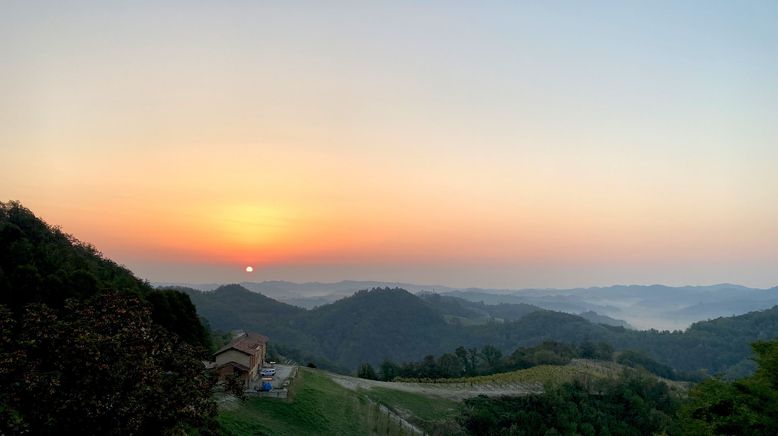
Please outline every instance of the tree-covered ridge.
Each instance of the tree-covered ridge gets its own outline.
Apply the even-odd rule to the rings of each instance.
[[[473,301],[483,301],[488,304],[507,303],[528,303],[545,309],[584,315],[591,320],[588,312],[595,311],[598,315],[627,320],[630,324],[644,327],[662,325],[667,329],[686,328],[697,321],[739,315],[754,311],[767,309],[778,304],[778,288],[766,289],[751,288],[726,283],[706,286],[620,285],[604,287],[565,289],[490,290],[486,289],[444,290],[445,294]],[[617,319],[606,318],[598,322],[615,325],[622,324]]]
[[[80,241],[56,227],[49,225],[17,202],[0,203],[0,305],[4,305],[17,315],[29,303],[42,303],[53,308],[62,308],[68,298],[83,300],[108,290],[118,291],[135,295],[152,306],[152,315],[155,322],[186,340],[191,344],[208,348],[208,334],[197,316],[195,307],[186,295],[178,291],[154,289],[146,282],[137,278],[126,268],[103,256],[94,246]]]
[[[451,297],[427,295],[422,298],[400,289],[378,289],[360,292],[351,297],[307,311],[279,303],[260,294],[235,287],[238,296],[188,290],[199,311],[207,316],[214,327],[221,330],[241,328],[256,329],[274,337],[275,341],[296,349],[308,356],[351,370],[364,362],[376,366],[386,359],[396,362],[418,361],[427,355],[441,355],[461,346],[469,348],[491,344],[505,354],[512,353],[517,347],[530,347],[549,341],[571,344],[606,343],[618,351],[632,350],[640,353],[629,358],[636,363],[645,357],[656,364],[656,371],[664,371],[662,365],[672,367],[682,378],[699,377],[693,373],[703,370],[710,374],[730,371],[731,375],[747,375],[754,369],[749,363],[751,342],[772,337],[778,332],[778,307],[760,312],[696,323],[685,331],[639,331],[593,323],[577,315],[544,310],[529,310],[517,319],[500,322],[493,321],[469,325],[450,321],[446,315],[470,316],[473,307],[480,308],[478,303],[461,304]]]
[[[442,316],[416,296],[404,290],[384,288],[358,292],[351,296],[307,312],[294,322],[295,326],[309,333],[321,344],[324,355],[343,364],[353,367],[355,362],[372,360],[377,356],[410,356],[426,354],[426,350],[437,349],[451,339],[448,330],[448,325]]]
[[[194,306],[186,294],[171,290],[159,291],[133,276],[129,270],[103,257],[94,247],[83,243],[44,222],[17,202],[0,203],[0,434],[47,434],[76,432],[82,434],[159,434],[180,433],[188,429],[198,429],[205,434],[215,430],[215,405],[211,397],[212,380],[205,374],[201,359],[206,353],[209,335],[199,319]]]
[[[82,242],[54,227],[47,224],[17,202],[0,203],[0,298],[0,303],[16,310],[28,303],[43,302],[51,306],[62,306],[66,298],[85,298],[95,294],[102,289],[112,289],[139,294],[149,293],[152,289],[148,284],[137,278],[127,269],[104,257],[94,246]]]
[[[225,285],[213,291],[205,292],[189,288],[166,288],[186,293],[197,308],[197,312],[206,319],[214,330],[228,332],[232,330],[258,331],[271,338],[271,347],[280,347],[288,354],[310,357],[323,367],[335,370],[343,370],[343,368],[325,358],[317,341],[307,333],[292,325],[297,316],[301,316],[306,311],[298,307],[279,302],[258,293],[252,292],[239,285]]]
[[[529,304],[522,304],[502,303],[494,305],[488,305],[481,302],[473,302],[461,298],[435,293],[424,292],[416,295],[432,306],[432,308],[444,316],[449,323],[467,325],[482,324],[490,322],[501,322],[517,320],[530,313],[545,309]]]
[[[778,305],[773,308],[732,317],[725,317],[695,323],[685,331],[661,332],[653,330],[642,332],[628,332],[614,339],[614,345],[623,348],[630,348],[643,351],[660,361],[667,364],[680,371],[694,371],[706,368],[710,374],[726,373],[736,367],[749,363],[752,353],[750,344],[756,341],[774,339],[778,333]]]
[[[400,356],[409,360],[419,355],[427,354],[430,349],[436,352],[447,344],[445,333],[448,325],[441,315],[429,305],[414,295],[404,290],[386,288],[359,292],[330,304],[310,310],[306,310],[282,303],[236,285],[230,285],[211,292],[204,292],[183,288],[214,329],[221,330],[243,329],[259,331],[273,338],[273,342],[298,355],[306,355],[319,366],[331,369],[348,371],[362,361],[378,360],[386,356]]]

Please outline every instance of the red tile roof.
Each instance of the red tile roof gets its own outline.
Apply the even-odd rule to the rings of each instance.
[[[257,333],[248,332],[248,333],[243,334],[235,339],[229,344],[218,350],[214,355],[215,356],[228,350],[233,349],[251,355],[261,346],[265,346],[269,339],[265,336]]]

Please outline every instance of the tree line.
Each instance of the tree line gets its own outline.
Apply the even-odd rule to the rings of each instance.
[[[558,435],[562,434],[605,435],[611,434],[628,435],[658,434],[681,435],[774,435],[778,433],[778,339],[752,344],[758,369],[753,376],[732,382],[717,378],[711,378],[695,385],[686,397],[670,390],[665,383],[636,371],[626,371],[617,379],[596,380],[587,383],[576,381],[549,388],[543,394],[518,397],[491,398],[482,396],[465,400],[458,422],[468,433],[479,435],[503,434],[520,435]]]
[[[530,347],[518,347],[510,354],[504,355],[501,350],[491,345],[487,345],[481,348],[460,346],[451,353],[445,353],[437,357],[429,354],[419,361],[396,363],[389,359],[384,359],[376,369],[369,363],[362,363],[357,370],[357,377],[386,381],[392,381],[397,379],[410,380],[423,380],[468,377],[514,371],[541,365],[565,365],[575,358],[614,361],[628,367],[641,368],[658,376],[673,380],[684,379],[700,379],[700,374],[679,374],[668,366],[655,361],[643,353],[631,350],[617,352],[607,343],[586,341],[579,344],[568,344],[555,341],[546,341],[538,345]]]

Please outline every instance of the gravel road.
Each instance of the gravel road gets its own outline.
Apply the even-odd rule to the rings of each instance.
[[[384,388],[439,397],[458,401],[479,395],[494,396],[504,396],[508,395],[515,396],[542,392],[542,385],[535,383],[478,384],[456,383],[437,384],[427,383],[388,382],[369,380],[332,373],[327,373],[336,383],[350,390],[369,389],[376,387]]]

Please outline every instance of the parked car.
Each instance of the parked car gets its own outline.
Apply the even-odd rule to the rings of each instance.
[[[276,372],[276,369],[274,368],[263,368],[260,373],[262,377],[267,376],[274,376]]]

